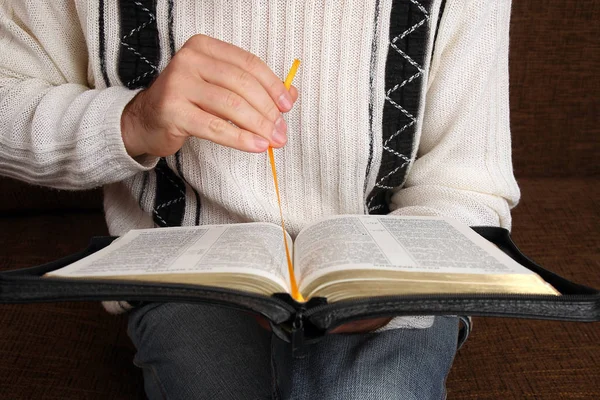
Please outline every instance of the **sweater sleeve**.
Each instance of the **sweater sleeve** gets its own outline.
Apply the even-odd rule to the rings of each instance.
[[[127,154],[121,135],[120,122],[122,110],[137,92],[121,87],[91,90],[87,76],[88,60],[85,40],[73,2],[12,2],[0,1],[0,174],[31,183],[63,189],[86,189],[122,180],[138,172],[152,168],[157,160],[148,158],[136,161]]]
[[[501,226],[510,229],[511,223],[510,209],[517,204],[520,194],[512,168],[509,116],[508,63],[510,0],[495,1],[481,0],[448,0],[440,25],[434,55],[431,62],[421,137],[417,155],[403,188],[395,190],[391,198],[391,207],[393,215],[448,216],[471,226],[482,225]]]

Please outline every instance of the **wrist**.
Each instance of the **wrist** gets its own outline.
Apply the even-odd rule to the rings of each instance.
[[[121,117],[121,134],[124,145],[127,152],[132,158],[135,158],[147,154],[147,151],[140,133],[140,113],[138,103],[143,92],[140,92],[127,104],[123,110]]]

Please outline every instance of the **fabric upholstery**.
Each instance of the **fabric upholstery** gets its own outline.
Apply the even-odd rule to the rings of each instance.
[[[596,382],[600,372],[600,330],[597,323],[570,323],[492,318],[474,318],[474,329],[469,339],[458,354],[448,380],[449,399],[600,399],[600,385]],[[521,205],[514,210],[513,238],[522,251],[543,266],[573,281],[600,288],[600,233],[598,229],[600,218],[598,199],[600,195],[600,178],[575,179],[529,178],[520,180],[523,197]]]
[[[516,177],[600,176],[600,81],[598,77],[600,66],[600,9],[597,1],[523,0],[513,0],[511,27],[510,69],[511,79],[511,121],[513,133],[513,152]]]
[[[101,211],[102,205],[102,195],[100,189],[88,191],[74,192],[68,192],[45,188],[40,186],[33,186],[10,178],[0,177],[0,215],[11,215],[17,213],[41,211],[74,210],[94,210]]]
[[[142,395],[141,376],[131,363],[133,349],[125,333],[124,318],[107,315],[96,303],[62,303],[64,304],[0,305],[0,387],[4,388],[1,398],[14,399],[44,398],[69,399],[132,399]],[[599,331],[596,324],[568,323],[506,319],[475,318],[475,328],[469,340],[458,355],[448,381],[449,399],[515,399],[600,398],[600,389],[595,378],[600,375]],[[539,178],[522,178],[520,182],[523,192],[523,202],[514,212],[514,238],[523,251],[541,264],[570,279],[600,288],[600,259],[597,244],[600,238],[598,205],[600,178],[559,179]],[[4,245],[0,257],[0,269],[28,267],[53,260],[84,248],[90,236],[107,234],[100,212],[56,212],[26,216],[4,217],[0,220],[0,242]]]
[[[142,398],[141,376],[131,362],[133,358],[133,348],[126,334],[126,318],[109,315],[98,303],[74,303],[0,305],[0,399],[131,399]],[[26,215],[4,216],[0,219],[0,270],[33,266],[54,260],[85,248],[91,236],[108,234],[100,211],[49,211],[44,213],[30,213]]]
[[[524,252],[545,267],[579,283],[600,287],[600,166],[599,81],[597,77],[600,67],[600,10],[594,2],[513,0],[511,55],[511,106],[515,171],[523,193],[520,205],[514,210],[513,237]],[[63,303],[59,304],[0,305],[0,399],[143,399],[141,375],[132,364],[133,349],[125,332],[124,318],[107,315],[97,303]],[[458,355],[448,380],[449,399],[600,399],[600,353],[598,324],[567,323],[510,319],[474,318],[474,332]],[[38,265],[72,253],[84,247],[91,236],[107,234],[101,211],[101,191],[70,193],[44,189],[0,178],[0,270]]]

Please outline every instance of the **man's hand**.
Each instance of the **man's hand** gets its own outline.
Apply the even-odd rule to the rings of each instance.
[[[133,157],[145,154],[156,156],[168,156],[178,151],[189,136],[206,139],[218,144],[250,152],[264,152],[269,146],[282,147],[287,141],[287,127],[281,113],[289,111],[298,97],[297,91],[293,86],[289,92],[282,82],[262,60],[250,53],[233,45],[202,35],[195,35],[187,41],[149,88],[140,92],[125,108],[121,120],[122,136],[128,153]]]

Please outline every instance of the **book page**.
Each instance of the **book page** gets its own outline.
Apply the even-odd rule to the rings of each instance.
[[[389,236],[380,228],[374,228],[372,224],[365,224],[360,216],[345,216],[341,217],[333,217],[307,226],[297,236],[295,244],[295,267],[302,282],[310,278],[313,274],[333,269],[343,269],[347,266],[351,265],[358,268],[365,267],[390,267],[395,263],[405,265],[414,265],[414,261],[404,249],[395,245]]]
[[[275,280],[284,287],[289,287],[289,282],[281,229],[277,225],[265,223],[240,224],[132,230],[105,248],[64,268],[51,272],[51,276],[75,277],[128,276],[158,274],[224,273],[249,273]]]
[[[467,227],[454,221],[432,217],[360,216],[341,216],[321,221],[306,227],[296,238],[296,257],[295,262],[302,288],[308,282],[330,272],[362,269],[393,270],[397,271],[478,274],[533,274]]]
[[[395,242],[406,250],[415,262],[415,266],[403,266],[402,270],[421,272],[433,272],[479,274],[535,274],[515,261],[469,227],[454,220],[442,218],[418,217],[407,218],[388,216],[376,217],[377,222],[371,221],[369,223],[381,225]]]

